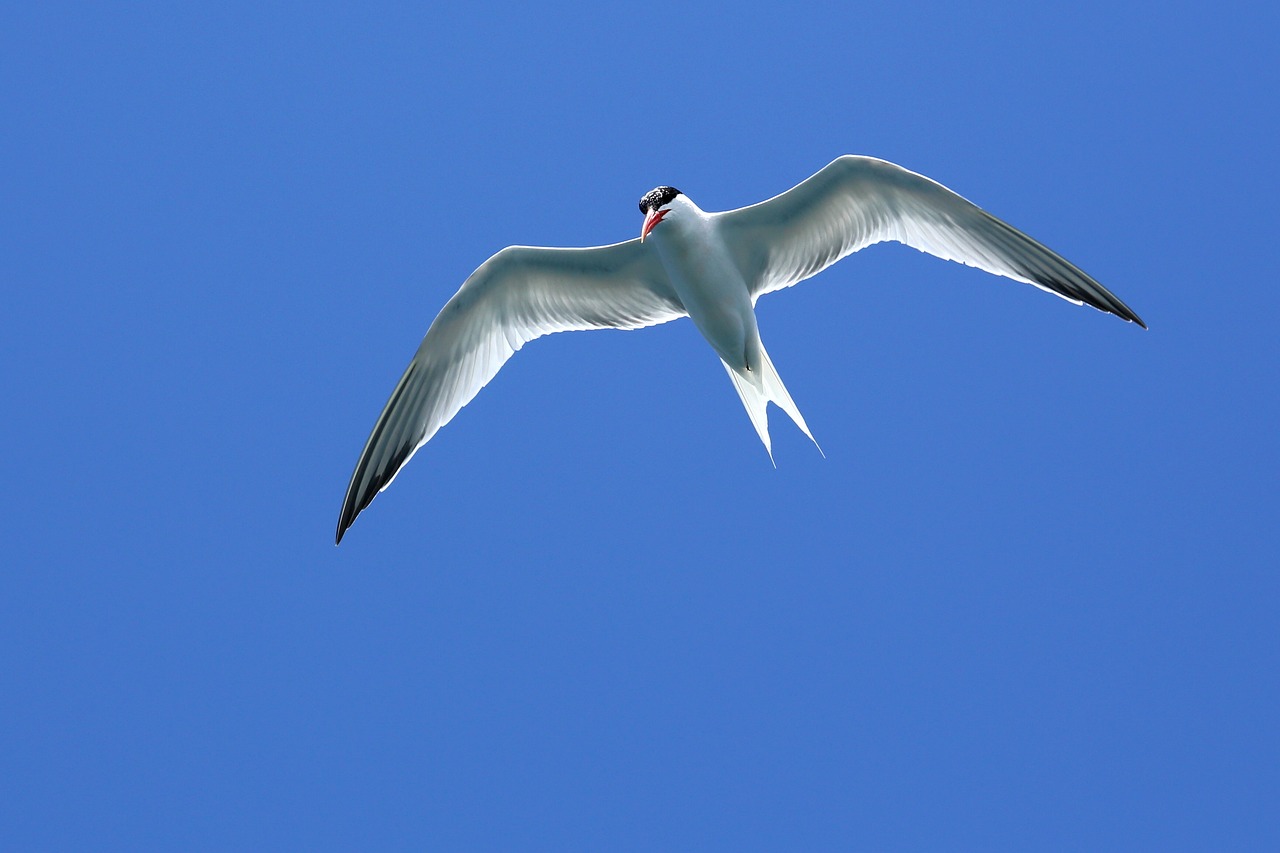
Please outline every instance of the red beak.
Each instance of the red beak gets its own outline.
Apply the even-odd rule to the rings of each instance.
[[[670,212],[669,209],[659,210],[652,207],[646,215],[642,228],[641,239],[642,243],[653,228]]]

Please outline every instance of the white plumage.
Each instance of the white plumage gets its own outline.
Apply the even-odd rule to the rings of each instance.
[[[721,358],[764,445],[771,449],[765,412],[768,401],[778,404],[812,440],[812,436],[761,343],[753,308],[758,297],[807,279],[844,257],[876,242],[898,241],[928,253],[1036,286],[1078,304],[1086,304],[1142,325],[1140,318],[1103,286],[1051,250],[930,179],[876,158],[844,155],[793,189],[762,203],[732,211],[708,214],[674,188],[659,187],[642,198],[641,209],[646,215],[641,238],[607,246],[577,249],[509,247],[489,258],[464,283],[435,319],[374,427],[350,481],[337,528],[336,542],[377,493],[388,486],[406,461],[488,383],[512,354],[531,340],[554,332],[601,328],[635,329],[689,316]]]

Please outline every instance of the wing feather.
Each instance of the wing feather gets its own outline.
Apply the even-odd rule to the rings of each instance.
[[[472,274],[436,317],[374,426],[353,473],[338,522],[336,540],[340,542],[347,528],[380,491],[386,488],[411,456],[481,390],[517,350],[538,337],[561,331],[607,328],[632,329],[663,323],[685,315],[684,309],[652,249],[633,240],[608,246],[580,249],[509,247],[495,254]]]
[[[1146,327],[1142,320],[1109,290],[1056,253],[933,180],[876,158],[848,155],[839,158],[798,186],[760,204],[718,214],[721,230],[737,263],[750,285],[753,299],[807,279],[849,254],[881,241],[897,241],[932,255],[1036,286],[1077,304],[1086,304]]]

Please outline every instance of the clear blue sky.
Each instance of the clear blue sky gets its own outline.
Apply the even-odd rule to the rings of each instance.
[[[0,575],[0,844],[4,849],[829,850],[1272,850],[1280,848],[1278,338],[1276,28],[1258,5],[1118,3],[723,5],[639,3],[529,11],[512,4],[120,4],[9,3],[0,14],[0,275],[3,288],[3,570]],[[333,546],[342,493],[370,427],[434,314],[474,267],[505,244],[592,245],[638,235],[637,198],[657,183],[678,186],[708,210],[738,207],[786,189],[842,153],[874,154],[932,176],[1058,250],[1127,300],[1151,330],[898,246],[877,246],[758,306],[765,343],[828,458],[774,410],[775,471],[714,356],[688,321],[641,332],[558,335],[529,344]]]

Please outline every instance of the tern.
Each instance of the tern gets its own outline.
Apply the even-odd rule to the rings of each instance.
[[[1146,327],[1129,307],[1086,273],[1037,241],[931,179],[884,160],[846,154],[788,191],[759,204],[724,212],[704,212],[688,196],[669,186],[657,187],[641,198],[642,227],[639,239],[591,248],[506,247],[473,272],[435,318],[372,430],[350,480],[334,537],[339,544],[350,525],[416,452],[496,375],[503,364],[528,342],[550,333],[603,328],[638,329],[688,316],[719,357],[772,461],[766,406],[777,404],[808,437],[814,438],[763,346],[753,309],[759,297],[806,280],[841,259],[871,244],[894,240],[935,256],[1035,286],[1076,304],[1085,304]]]

